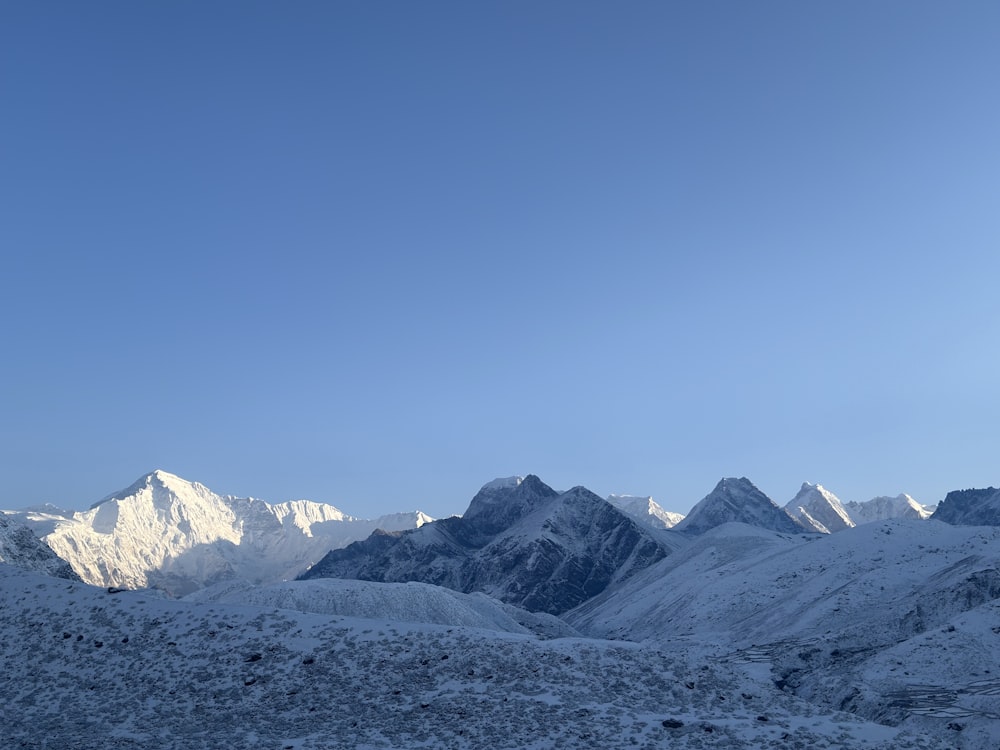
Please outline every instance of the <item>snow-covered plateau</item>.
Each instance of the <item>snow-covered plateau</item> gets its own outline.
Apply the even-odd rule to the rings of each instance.
[[[868,519],[820,485],[805,484],[784,510],[746,479],[724,478],[674,530],[657,524],[650,497],[602,499],[582,487],[559,493],[531,475],[490,482],[474,497],[464,516],[435,521],[415,517],[411,529],[375,533],[325,556],[305,580],[278,580],[274,571],[298,564],[302,538],[331,542],[327,528],[343,528],[335,509],[229,498],[157,471],[79,515],[48,506],[0,516],[0,748],[48,749],[351,748],[545,748],[841,748],[997,750],[1000,736],[1000,525],[979,525],[995,517],[997,489],[951,492],[933,518],[909,496],[875,499]],[[237,529],[237,538],[202,543],[228,563],[223,575],[191,576],[191,591],[125,590],[102,579],[99,587],[80,581],[31,529],[48,541],[63,527],[86,525],[80,546],[119,538],[117,556],[105,561],[101,544],[76,557],[111,570],[147,570],[142,586],[161,582],[165,564],[156,534],[167,528],[190,543],[198,529]]]

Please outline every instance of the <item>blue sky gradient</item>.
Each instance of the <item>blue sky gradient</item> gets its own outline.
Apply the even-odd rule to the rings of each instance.
[[[954,488],[998,484],[1000,280],[1000,5],[991,2],[763,3],[43,2],[0,5],[0,311],[2,318],[0,469],[3,508],[43,501],[80,508],[157,467],[228,494],[325,500],[361,517],[418,507],[435,516],[461,512],[480,485],[498,475],[536,473],[552,486],[652,495],[668,509],[685,512],[723,476],[745,475],[781,504],[806,480],[823,483],[846,501],[905,491],[930,504]]]

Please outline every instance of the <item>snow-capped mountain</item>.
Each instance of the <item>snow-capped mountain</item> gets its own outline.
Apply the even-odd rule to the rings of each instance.
[[[896,750],[993,750],[1000,745],[1000,649],[1000,529],[913,520],[874,521],[832,534],[804,533],[746,479],[725,479],[692,511],[688,533],[649,528],[581,487],[558,493],[533,476],[492,481],[474,497],[465,514],[404,531],[382,532],[328,555],[312,572],[347,570],[351,579],[317,578],[252,585],[246,581],[308,540],[352,522],[331,506],[221,497],[196,484],[157,471],[79,515],[41,506],[19,514],[52,535],[73,524],[116,540],[133,556],[157,542],[193,543],[182,559],[202,562],[203,579],[217,581],[179,600],[55,579],[0,563],[0,747],[80,749],[143,746],[177,750],[195,747],[371,747],[536,748],[550,747],[794,748]],[[941,507],[956,523],[983,523],[1000,495],[991,489],[951,493]],[[792,503],[829,532],[832,493],[807,483]],[[0,558],[7,538],[18,537],[18,549],[45,550],[12,516],[0,516]],[[206,542],[205,529],[236,529],[240,533]],[[514,602],[555,613],[563,617],[520,609]],[[368,573],[404,583],[370,582]]]
[[[80,580],[68,563],[61,559],[43,542],[39,539],[27,525],[17,519],[0,514],[0,562],[38,573],[73,580]]]
[[[919,503],[906,493],[894,497],[886,496],[879,496],[862,503],[852,501],[845,504],[844,508],[856,525],[878,521],[896,519],[924,520],[932,516],[933,509]]]
[[[219,580],[240,578],[255,582],[271,582],[294,577],[332,548],[365,538],[378,528],[396,530],[418,526],[429,519],[421,513],[398,514],[370,521],[352,518],[331,505],[302,500],[271,504],[257,499],[218,495],[197,482],[190,482],[163,471],[153,471],[125,489],[101,500],[88,510],[65,517],[57,512],[35,509],[18,514],[45,534],[43,540],[89,584],[127,588],[155,587],[178,596]]]
[[[649,496],[640,496],[612,494],[608,496],[607,501],[633,518],[652,528],[663,529],[671,528],[685,518],[682,514],[666,511]]]
[[[973,489],[950,491],[930,518],[954,525],[981,525],[1000,526],[1000,490],[991,487],[984,489]]]
[[[783,509],[804,527],[822,533],[831,533],[854,527],[856,523],[845,509],[839,498],[821,485],[805,482],[795,497]]]
[[[694,506],[691,511],[673,530],[694,534],[700,534],[725,523],[736,522],[784,533],[800,533],[813,530],[801,525],[744,477],[744,478],[723,478],[711,492]]]
[[[443,519],[400,534],[376,534],[367,540],[331,552],[301,577],[307,579],[323,577],[354,578],[376,581],[421,581],[465,592],[481,591],[497,599],[531,610],[559,614],[660,559],[680,544],[640,525],[596,495],[581,486],[559,494],[534,475],[493,481],[477,492],[463,516]]]

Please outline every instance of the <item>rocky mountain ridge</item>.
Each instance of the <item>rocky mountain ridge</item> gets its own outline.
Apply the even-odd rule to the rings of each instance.
[[[481,591],[500,600],[529,610],[559,614],[662,558],[680,544],[643,526],[582,486],[560,494],[533,475],[488,483],[476,494],[464,516],[442,519],[402,534],[382,534],[329,553],[301,578],[332,577],[392,582],[421,581],[466,592]]]

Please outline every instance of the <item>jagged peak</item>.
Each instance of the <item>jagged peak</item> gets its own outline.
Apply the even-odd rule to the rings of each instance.
[[[476,521],[484,533],[493,533],[508,526],[516,520],[532,510],[540,503],[559,494],[540,480],[536,475],[529,474],[519,481],[495,487],[490,482],[473,498],[463,516],[466,521]]]

